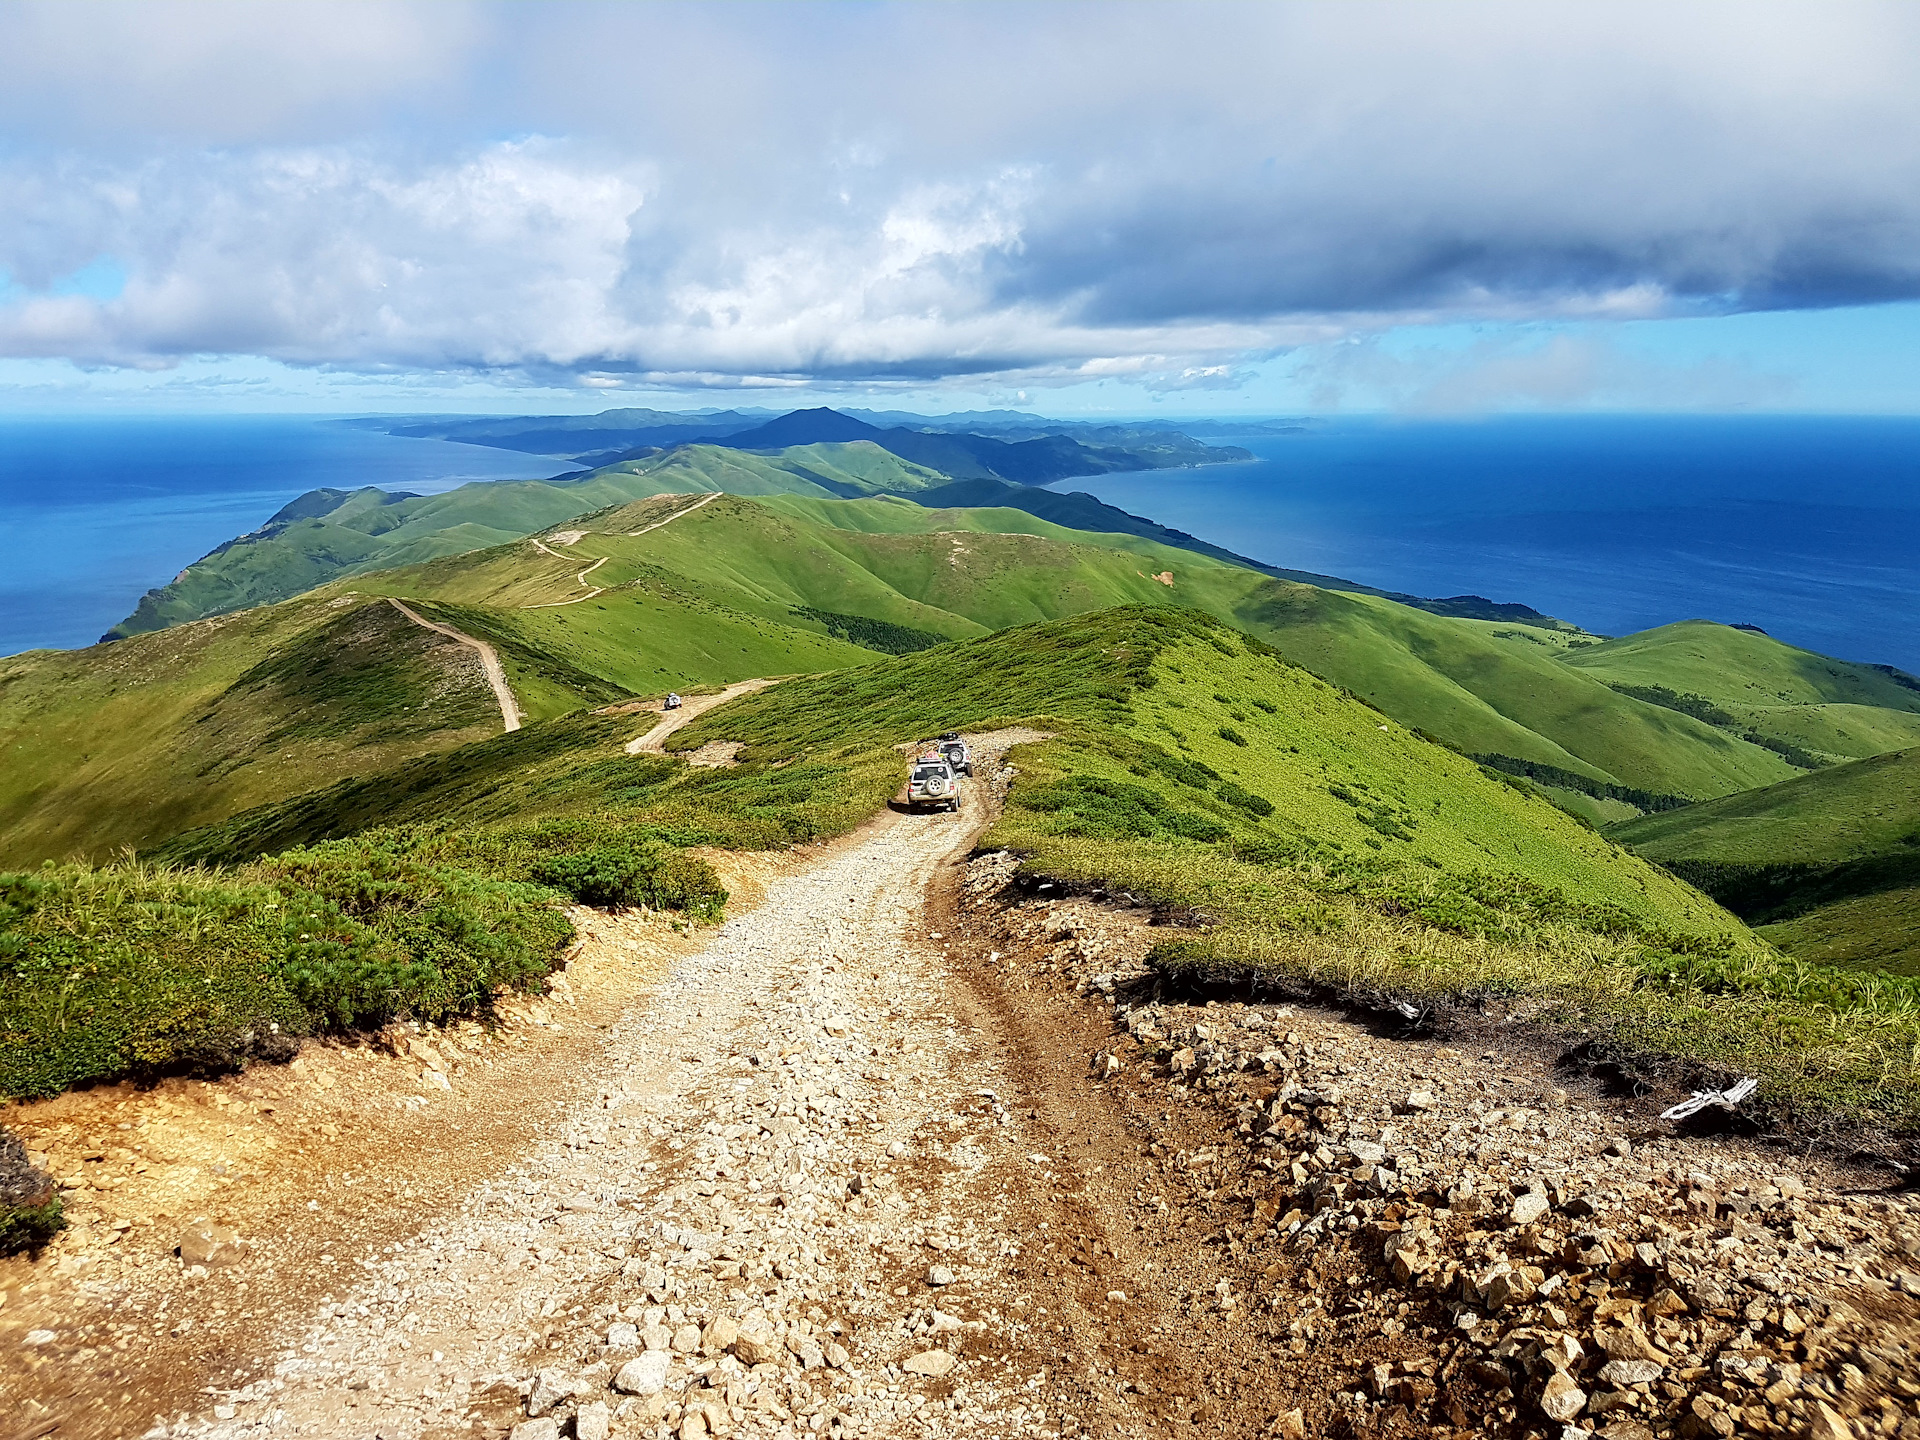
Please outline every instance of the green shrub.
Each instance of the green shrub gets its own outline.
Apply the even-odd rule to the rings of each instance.
[[[820,610],[812,607],[796,607],[789,611],[792,615],[819,623],[836,637],[868,649],[894,655],[910,654],[946,643],[948,637],[891,622],[860,616]]]
[[[1214,792],[1225,802],[1259,817],[1271,815],[1275,809],[1272,802],[1231,782],[1222,781]]]
[[[1209,818],[1178,809],[1153,790],[1122,781],[1087,775],[1069,775],[1047,786],[1016,793],[1014,802],[1024,809],[1054,816],[1053,834],[1101,838],[1151,838],[1165,836],[1207,842],[1226,839],[1228,828]]]
[[[1220,726],[1217,732],[1221,738],[1237,746],[1246,747],[1249,743],[1242,733],[1230,726]]]
[[[13,1206],[0,1202],[0,1257],[24,1250],[37,1250],[66,1225],[62,1203],[57,1197],[39,1205]]]
[[[287,1058],[297,1037],[334,1027],[378,1024],[404,1015],[433,1021],[483,1005],[499,987],[533,985],[573,933],[547,889],[429,863],[357,840],[312,847],[227,875],[135,865],[46,867],[33,875],[0,875],[0,1093],[26,1099],[125,1076],[231,1071],[255,1057]]]
[[[573,896],[582,903],[609,908],[651,907],[679,909],[698,919],[718,918],[728,896],[707,862],[656,842],[630,839],[611,841],[537,862],[532,868],[533,878]]]
[[[1206,790],[1215,782],[1222,778],[1215,770],[1201,762],[1154,749],[1144,757],[1145,767],[1167,775],[1178,782],[1197,789]]]

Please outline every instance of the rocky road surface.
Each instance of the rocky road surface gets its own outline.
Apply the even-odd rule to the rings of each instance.
[[[1152,1276],[1120,1275],[1071,1198],[1080,1168],[1027,1090],[1016,1052],[969,986],[955,982],[937,916],[987,808],[979,782],[957,816],[889,815],[803,868],[773,880],[752,912],[730,921],[612,1024],[587,1086],[525,1146],[471,1170],[439,1217],[359,1254],[321,1257],[339,1279],[299,1314],[282,1309],[222,1339],[217,1382],[188,1413],[157,1414],[138,1384],[67,1432],[178,1435],[417,1435],[514,1432],[524,1440],[556,1435],[985,1435],[1153,1433],[1151,1416],[1133,1416],[1106,1350],[1129,1326]],[[120,1337],[119,1351],[195,1312],[227,1315],[245,1303],[245,1279],[268,1283],[247,1240],[214,1223],[185,1227],[178,1307]],[[111,1370],[120,1360],[111,1324],[82,1329],[38,1328],[13,1341],[45,1362],[13,1377],[52,1396],[75,1363]],[[982,775],[993,773],[1012,733],[974,739]],[[44,1425],[79,1412],[34,1399],[22,1417]],[[502,1104],[527,1100],[524,1082],[497,1095]]]
[[[1827,1164],[1754,1139],[1680,1132],[1654,1118],[1665,1097],[1619,1098],[1512,1037],[1402,1038],[1335,1010],[1161,990],[1141,961],[1165,917],[1123,895],[1066,895],[996,854],[965,860],[1007,776],[1008,734],[974,738],[980,773],[959,816],[886,815],[847,840],[732,874],[737,918],[691,937],[667,917],[578,915],[584,942],[546,1000],[512,1005],[497,1030],[387,1036],[388,1048],[316,1047],[284,1071],[61,1098],[8,1116],[66,1186],[79,1224],[37,1260],[0,1264],[0,1381],[16,1436],[602,1437],[1539,1435],[1572,1440],[1715,1435],[1920,1436],[1920,1212],[1887,1171]]]

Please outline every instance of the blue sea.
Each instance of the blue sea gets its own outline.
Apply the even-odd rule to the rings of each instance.
[[[1254,462],[1082,479],[1062,483],[1264,561],[1428,596],[1472,593],[1521,602],[1610,635],[1695,616],[1754,625],[1808,649],[1920,671],[1920,419],[1579,417],[1477,421],[1313,421],[1294,433],[1219,438],[1255,452]],[[403,439],[301,417],[0,421],[0,505],[5,541],[0,573],[0,655],[36,646],[85,646],[131,610],[141,594],[227,539],[255,528],[292,497],[321,485],[435,492],[477,479],[540,478],[570,469],[562,460],[431,440]]]
[[[131,611],[141,596],[226,540],[256,528],[293,497],[315,488],[375,487],[432,494],[472,481],[547,477],[576,468],[557,459],[434,440],[397,438],[305,417],[199,417],[183,419],[0,419],[0,656],[30,648],[87,646]]]
[[[1621,634],[1689,617],[1752,624],[1790,643],[1851,660],[1892,664],[1920,673],[1920,419],[1800,417],[1556,417],[1461,421],[1306,421],[1296,433],[1208,437],[1254,451],[1255,461],[1183,471],[1131,473],[1059,482],[1261,561],[1425,596],[1472,594],[1523,603],[1604,634]]]

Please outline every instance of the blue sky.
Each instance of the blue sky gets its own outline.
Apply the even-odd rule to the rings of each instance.
[[[838,403],[936,410],[1011,405],[1065,414],[1491,413],[1518,410],[1920,412],[1920,8],[1909,5],[1371,3],[906,5],[310,4],[0,2],[0,411],[492,411]]]

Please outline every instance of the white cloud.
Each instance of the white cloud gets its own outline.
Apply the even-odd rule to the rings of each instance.
[[[1046,386],[1110,374],[1161,389],[1233,386],[1249,361],[1286,348],[1439,320],[1593,319],[1865,302],[1920,294],[1920,11],[1898,5],[1661,4],[810,6],[179,3],[0,6],[0,270],[0,354],[152,366],[212,352],[319,365],[576,372],[604,383],[922,383],[949,375]],[[1487,384],[1546,399],[1629,387],[1596,354],[1485,356],[1468,370],[1399,387],[1452,406]],[[53,283],[104,256],[129,275],[124,294],[103,302],[50,294]]]

